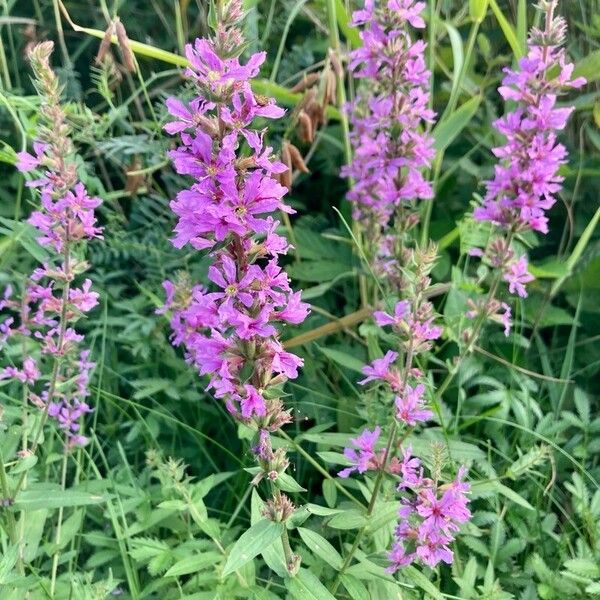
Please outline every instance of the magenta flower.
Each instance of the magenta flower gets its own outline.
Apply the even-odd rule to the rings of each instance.
[[[350,439],[350,442],[354,448],[350,447],[344,449],[344,456],[353,464],[339,472],[338,476],[344,478],[348,477],[354,472],[363,473],[369,469],[374,467],[376,458],[375,447],[381,433],[381,429],[378,425],[373,431],[364,430],[361,435],[356,438]]]
[[[361,386],[371,381],[380,380],[389,380],[391,374],[390,369],[391,364],[395,362],[398,357],[398,353],[389,350],[383,358],[376,359],[369,365],[363,367],[362,371],[367,377],[358,382]]]
[[[487,182],[487,189],[482,205],[474,210],[475,219],[490,222],[510,232],[538,231],[544,234],[548,233],[548,218],[546,213],[555,203],[564,178],[558,174],[560,166],[566,163],[567,151],[557,140],[558,133],[565,127],[573,106],[557,107],[557,98],[563,90],[578,88],[585,84],[585,78],[571,79],[574,64],[567,62],[563,42],[566,26],[562,18],[553,16],[553,8],[546,7],[546,21],[544,32],[534,29],[530,32],[527,56],[520,59],[517,70],[505,69],[505,76],[498,90],[503,99],[515,103],[515,107],[494,123],[495,128],[506,138],[504,145],[494,148],[493,152],[499,161],[495,168],[494,178]],[[509,291],[523,297],[527,296],[525,285],[534,279],[526,270],[526,258],[522,257],[518,261],[504,264],[504,278],[509,284]]]
[[[270,388],[296,377],[303,362],[298,356],[285,351],[279,340],[279,332],[284,323],[299,324],[306,318],[309,308],[290,287],[288,277],[278,264],[278,256],[287,252],[289,244],[276,230],[279,223],[272,218],[275,212],[295,212],[283,202],[287,190],[275,177],[286,169],[264,142],[266,130],[256,128],[255,119],[279,119],[285,112],[272,100],[257,96],[249,85],[265,59],[265,53],[254,53],[244,65],[239,57],[244,46],[242,32],[236,24],[243,16],[240,0],[223,3],[224,21],[218,25],[212,38],[199,39],[185,49],[191,66],[185,73],[195,85],[196,97],[186,104],[175,98],[167,100],[167,109],[175,119],[165,126],[166,131],[179,136],[179,146],[169,154],[177,172],[193,177],[192,186],[179,192],[170,206],[178,218],[173,243],[178,249],[188,244],[198,250],[209,250],[212,263],[208,269],[209,290],[194,285],[191,289],[166,282],[167,299],[164,311],[171,311],[172,343],[184,347],[186,359],[202,374],[211,376],[208,387],[236,419],[265,431],[274,431],[290,420],[290,413],[284,410],[279,395],[268,394]]]
[[[363,8],[353,13],[353,25],[361,27],[362,46],[352,51],[349,58],[349,68],[355,78],[367,80],[363,86],[358,86],[355,102],[348,107],[352,126],[351,137],[354,157],[351,163],[344,168],[343,173],[355,182],[347,197],[353,204],[353,219],[364,224],[376,271],[386,273],[386,231],[392,226],[405,227],[407,213],[413,211],[410,204],[415,199],[432,199],[433,189],[422,173],[430,166],[434,154],[432,137],[427,132],[427,125],[432,123],[435,115],[429,107],[429,75],[424,58],[425,43],[419,40],[413,41],[409,28],[423,28],[426,24],[421,16],[425,3],[412,0],[385,0],[381,2],[366,1]]]
[[[523,255],[517,260],[509,264],[502,278],[509,283],[509,292],[514,294],[515,293],[524,298],[528,296],[525,285],[535,279],[529,272],[527,268],[528,266],[526,257]]]
[[[427,421],[434,417],[433,412],[424,408],[423,395],[425,391],[425,385],[419,384],[413,388],[407,384],[401,396],[396,396],[395,403],[397,411],[396,418],[407,425],[413,427],[420,421]]]
[[[391,564],[385,569],[387,573],[394,573],[399,569],[405,566],[407,566],[413,563],[416,557],[416,553],[411,553],[407,554],[404,545],[401,543],[394,543],[391,550],[387,555],[387,557]]]
[[[373,314],[375,321],[378,325],[383,326],[390,325],[398,327],[405,321],[410,312],[410,302],[403,300],[405,301],[400,301],[395,304],[393,316],[383,311],[375,311]]]
[[[34,46],[29,55],[44,109],[40,113],[39,140],[34,142],[34,153],[18,153],[17,168],[23,172],[44,168],[39,178],[27,184],[36,190],[38,205],[27,220],[38,232],[37,242],[46,249],[47,257],[42,265],[36,268],[26,282],[22,296],[17,300],[11,300],[11,289],[5,292],[0,309],[12,312],[11,316],[0,319],[0,341],[7,342],[10,338],[31,353],[24,357],[22,367],[8,366],[0,370],[0,379],[12,379],[27,385],[28,398],[37,407],[55,419],[64,432],[66,449],[85,443],[87,439],[79,432],[81,418],[92,409],[83,401],[89,394],[88,384],[93,363],[89,359],[90,351],[81,348],[84,338],[75,328],[77,318],[93,309],[98,303],[98,294],[92,290],[92,281],[87,279],[77,288],[77,279],[88,267],[81,257],[81,246],[92,239],[102,237],[102,228],[97,225],[94,211],[101,203],[101,199],[89,196],[85,187],[78,179],[74,148],[69,137],[70,129],[65,113],[58,101],[59,82],[49,64],[53,43],[47,42]],[[49,373],[43,374],[45,365],[50,365]],[[38,354],[46,355],[45,360],[39,360]]]

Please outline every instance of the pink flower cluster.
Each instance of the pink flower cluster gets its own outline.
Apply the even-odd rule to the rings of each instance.
[[[397,490],[403,494],[399,511],[400,521],[395,531],[396,540],[388,556],[391,564],[386,571],[393,572],[418,560],[429,567],[434,567],[441,561],[450,564],[453,560],[453,553],[449,546],[460,526],[472,517],[468,507],[468,497],[469,485],[463,481],[466,471],[461,467],[456,479],[449,484],[439,485],[437,481],[423,477],[423,468],[419,459],[411,455],[411,449],[407,448],[403,453],[403,459],[399,465],[401,479]]]
[[[561,46],[566,28],[563,19],[553,16],[554,2],[546,8],[546,26],[544,31],[533,29],[530,34],[527,56],[521,59],[517,70],[505,69],[506,74],[498,90],[503,99],[515,103],[515,107],[494,123],[494,127],[507,138],[504,145],[494,148],[493,153],[499,159],[493,179],[487,183],[487,191],[482,205],[474,210],[475,219],[492,223],[514,233],[529,231],[548,232],[548,219],[545,212],[555,204],[563,179],[558,173],[559,167],[566,162],[567,149],[557,141],[557,133],[564,128],[574,107],[557,107],[558,96],[564,89],[581,87],[586,81],[582,78],[571,79],[574,65],[566,60],[565,50]],[[509,284],[509,291],[523,297],[527,295],[525,285],[535,278],[527,270],[527,256],[514,257],[501,256],[504,280]]]
[[[241,34],[234,25],[219,28],[214,39],[200,39],[185,48],[190,65],[186,72],[200,94],[187,104],[173,97],[167,101],[167,109],[177,119],[164,126],[168,133],[180,133],[181,145],[170,153],[177,173],[192,176],[195,182],[189,188],[180,192],[170,206],[178,217],[173,244],[178,247],[188,244],[197,249],[211,249],[212,264],[207,275],[212,289],[164,282],[167,295],[166,308],[172,311],[173,344],[184,346],[187,358],[202,374],[210,375],[209,387],[218,398],[224,398],[228,410],[241,421],[254,423],[259,429],[274,430],[289,420],[289,413],[283,410],[275,387],[296,376],[303,360],[285,350],[277,337],[281,325],[302,323],[308,313],[308,307],[290,287],[288,275],[278,265],[278,255],[287,253],[288,242],[275,232],[279,224],[271,214],[278,211],[293,212],[282,200],[287,190],[273,177],[287,169],[264,142],[265,131],[252,126],[255,120],[280,118],[284,113],[273,101],[253,93],[249,80],[257,75],[265,57],[264,52],[253,54],[245,65],[240,62]],[[234,0],[226,4],[233,24],[242,13],[238,1]]]
[[[425,42],[413,41],[407,29],[407,23],[418,29],[426,26],[420,15],[426,4],[412,0],[386,0],[380,3],[368,0],[363,9],[353,13],[353,25],[362,27],[360,34],[363,45],[351,53],[349,67],[355,78],[366,79],[364,86],[358,88],[356,101],[350,106],[352,128],[351,139],[354,150],[353,162],[343,169],[343,174],[354,179],[354,185],[347,195],[354,204],[354,219],[365,222],[369,237],[376,241],[378,255],[387,256],[386,228],[395,220],[404,227],[409,220],[405,214],[414,199],[431,199],[433,195],[431,184],[423,177],[423,170],[429,167],[434,154],[432,137],[424,130],[424,125],[433,122],[435,114],[429,107],[429,74],[424,61]]]
[[[86,444],[87,440],[80,432],[80,416],[91,411],[85,400],[89,394],[88,385],[90,372],[94,365],[89,359],[89,350],[80,348],[84,337],[74,329],[75,322],[98,304],[98,293],[91,291],[92,280],[86,278],[80,288],[73,285],[76,276],[86,270],[87,264],[76,257],[82,253],[75,251],[76,245],[101,236],[102,229],[96,225],[94,210],[101,201],[88,195],[83,184],[77,181],[75,165],[71,157],[72,148],[65,129],[64,114],[58,102],[58,89],[54,73],[50,69],[48,60],[53,45],[45,43],[32,50],[32,62],[36,75],[44,84],[40,88],[47,93],[43,115],[50,123],[42,131],[45,139],[34,143],[34,155],[24,151],[17,155],[17,167],[21,172],[38,171],[42,175],[26,185],[39,189],[41,208],[32,213],[28,221],[39,232],[38,243],[50,253],[49,259],[33,271],[19,299],[13,299],[13,289],[8,286],[0,303],[0,310],[8,313],[0,325],[0,345],[13,341],[28,349],[21,366],[9,365],[0,370],[0,379],[16,380],[28,386],[34,386],[42,377],[42,365],[46,356],[53,361],[52,373],[39,394],[29,391],[29,400],[56,420],[65,433],[67,447]],[[39,352],[32,352],[35,341]]]

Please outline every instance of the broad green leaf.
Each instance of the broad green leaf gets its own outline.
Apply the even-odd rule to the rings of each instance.
[[[44,532],[44,528],[48,514],[47,510],[40,510],[36,511],[30,511],[26,513],[22,513],[21,517],[24,521],[24,525],[23,529],[24,533],[23,543],[24,549],[24,561],[29,562],[35,559]]]
[[[318,533],[310,529],[300,527],[298,530],[300,536],[304,542],[312,552],[336,570],[340,570],[344,561],[341,556],[331,543]]]
[[[265,548],[262,552],[262,556],[268,567],[283,579],[289,575],[286,565],[282,541],[280,538],[273,543]],[[262,519],[262,511],[264,504],[257,491],[253,488],[251,500],[251,524],[254,525]]]
[[[345,530],[350,529],[358,529],[366,525],[367,519],[364,513],[356,509],[350,509],[335,515],[327,522],[328,527]]]
[[[452,98],[458,91],[458,87],[460,82],[460,74],[463,67],[464,57],[462,38],[456,28],[445,20],[443,23],[447,31],[451,46],[453,59],[453,69],[451,95]]]
[[[328,348],[319,346],[319,350],[326,356],[338,364],[342,366],[362,374],[362,370],[364,366],[363,361],[353,356],[332,348]]]
[[[14,567],[17,561],[18,555],[18,545],[11,545],[6,552],[5,551],[0,560],[0,584],[8,583],[9,578]]]
[[[266,519],[262,519],[253,525],[241,535],[234,545],[229,554],[223,573],[224,576],[232,573],[251,560],[263,551],[282,535],[284,525]]]
[[[277,487],[282,490],[286,492],[295,493],[307,491],[306,489],[301,486],[293,477],[286,473],[281,473],[274,482]]]
[[[363,583],[356,577],[348,574],[343,574],[341,577],[341,581],[352,600],[363,600],[368,598],[369,593],[367,589]]]
[[[568,275],[569,271],[566,262],[557,260],[551,260],[535,265],[530,263],[528,266],[528,270],[538,279],[557,279]]]
[[[189,574],[196,573],[206,568],[213,567],[221,561],[222,555],[216,552],[203,552],[205,553],[187,557],[175,563],[164,575],[164,577],[176,577]]]
[[[30,511],[34,511],[44,509],[56,509],[62,507],[69,507],[100,504],[106,501],[107,497],[104,495],[93,494],[88,492],[72,490],[42,490],[28,489],[20,492],[15,501],[14,507],[19,510]]]
[[[35,455],[29,455],[24,458],[19,460],[15,466],[15,467],[11,469],[10,473],[12,475],[24,472],[29,470],[35,466],[38,461],[38,457]]]
[[[286,580],[286,586],[291,595],[294,600],[335,600],[335,598],[312,572],[304,568],[300,568],[296,576]]]
[[[573,77],[584,77],[589,82],[593,82],[600,79],[600,50],[596,50],[583,57],[583,58],[576,63],[573,73]]]
[[[435,150],[439,152],[445,150],[467,125],[476,113],[481,102],[481,96],[475,96],[463,104],[447,118],[443,121],[439,122],[433,130],[434,144]]]
[[[306,506],[310,513],[319,516],[328,516],[342,512],[344,512],[340,509],[324,507],[319,505],[309,503]]]
[[[406,578],[420,588],[435,600],[444,600],[444,596],[432,582],[419,570],[412,566],[407,566],[402,570],[402,574],[406,576]]]
[[[394,501],[395,502],[379,502],[376,506],[369,520],[368,526],[370,532],[375,532],[389,523],[397,521],[398,509],[398,503]]]
[[[493,481],[480,484],[476,483],[472,485],[473,496],[479,493],[485,493],[491,491],[499,493],[516,504],[528,510],[535,511],[534,507],[529,502],[516,492],[498,481]]]
[[[597,226],[600,220],[600,208],[598,208],[590,221],[584,231],[566,262],[568,272],[571,273],[588,245]],[[565,275],[556,281],[552,287],[551,292],[552,296],[556,294],[566,279]]]
[[[309,260],[296,264],[290,265],[287,269],[289,273],[292,277],[303,281],[316,282],[327,282],[334,278],[344,275],[351,271],[348,264],[337,262],[330,260]]]

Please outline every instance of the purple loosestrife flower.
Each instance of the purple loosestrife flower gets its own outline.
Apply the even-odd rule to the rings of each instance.
[[[396,418],[405,424],[410,427],[414,427],[418,421],[426,421],[433,418],[433,412],[424,408],[423,395],[425,391],[425,385],[419,384],[413,388],[407,384],[401,395],[397,396],[395,400],[396,410]]]
[[[540,4],[546,15],[544,32],[533,28],[529,35],[527,56],[520,59],[517,70],[505,69],[505,76],[498,90],[503,99],[515,103],[515,107],[494,123],[495,127],[506,139],[504,145],[494,148],[493,153],[499,160],[492,180],[488,182],[483,204],[474,211],[475,220],[489,221],[513,234],[531,230],[545,234],[549,231],[546,211],[554,205],[563,180],[558,174],[559,167],[567,161],[567,150],[556,138],[565,125],[574,107],[557,107],[557,98],[564,89],[581,87],[586,82],[582,77],[572,79],[573,64],[567,62],[565,51],[562,47],[566,26],[561,17],[554,17],[555,0],[550,0]],[[533,280],[533,276],[528,273],[526,256],[522,256],[516,262],[504,261],[504,278],[509,284],[509,292],[526,297],[525,284]]]
[[[289,251],[287,240],[275,232],[279,224],[273,217],[278,212],[294,213],[282,200],[288,191],[276,177],[288,168],[274,157],[272,148],[264,143],[265,132],[254,125],[255,119],[277,119],[285,113],[273,100],[254,94],[251,84],[265,58],[264,52],[253,54],[245,63],[239,58],[245,44],[238,23],[243,17],[240,0],[230,0],[220,4],[218,22],[211,38],[197,40],[185,50],[190,63],[185,75],[194,83],[197,95],[188,105],[174,98],[167,100],[167,110],[176,119],[164,127],[167,132],[179,135],[180,144],[170,155],[176,172],[193,177],[190,187],[179,192],[170,206],[178,218],[173,244],[179,248],[188,244],[197,250],[208,250],[212,262],[208,270],[209,289],[183,281],[165,282],[166,304],[160,313],[171,311],[172,344],[184,347],[186,360],[209,379],[208,387],[225,405],[234,418],[258,430],[258,441],[254,451],[260,470],[253,480],[254,485],[264,477],[274,480],[288,467],[284,449],[273,450],[269,435],[291,420],[290,411],[283,408],[281,386],[289,379],[296,378],[303,362],[300,357],[285,351],[279,339],[280,330],[287,324],[299,324],[307,317],[309,308],[291,288],[288,276],[278,264],[278,256]],[[282,500],[276,497],[271,502],[274,506]]]
[[[344,449],[344,456],[353,464],[339,472],[338,476],[345,478],[349,477],[355,471],[361,474],[365,472],[369,469],[373,469],[378,467],[377,455],[375,451],[375,446],[379,438],[381,431],[381,427],[376,427],[372,432],[366,429],[356,438],[351,439],[350,442],[354,448],[350,447]]]
[[[465,467],[460,468],[455,480],[448,484],[439,485],[437,481],[422,477],[423,469],[418,458],[412,457],[409,448],[405,453],[398,490],[403,495],[399,512],[400,521],[395,532],[396,541],[387,556],[391,563],[387,570],[391,574],[400,568],[419,561],[430,567],[435,567],[440,561],[450,564],[453,560],[453,554],[449,547],[462,524],[467,522],[471,516],[468,506],[469,485],[463,481],[466,473]]]
[[[51,254],[45,263],[34,270],[26,284],[19,300],[11,300],[12,290],[6,289],[0,309],[12,312],[11,317],[0,319],[3,342],[20,337],[29,339],[28,348],[37,341],[37,349],[23,359],[22,367],[6,366],[0,372],[0,379],[13,379],[33,388],[42,379],[47,380],[40,392],[28,388],[28,398],[46,414],[54,418],[66,435],[66,449],[85,444],[87,440],[80,432],[80,419],[92,409],[83,400],[89,395],[88,386],[90,371],[95,365],[89,361],[89,351],[80,348],[84,337],[75,330],[74,326],[79,317],[93,309],[98,304],[98,293],[91,291],[92,281],[86,278],[80,287],[76,287],[77,277],[87,269],[87,264],[80,258],[85,242],[102,236],[102,228],[97,226],[94,211],[101,203],[100,199],[89,196],[83,184],[78,181],[73,147],[65,114],[60,104],[61,89],[48,61],[53,47],[49,41],[35,46],[30,53],[36,86],[42,99],[38,140],[33,143],[34,153],[20,152],[17,157],[17,168],[24,173],[34,171],[41,172],[41,176],[27,184],[39,193],[40,207],[32,213],[28,221],[39,233],[37,240]],[[51,376],[42,378],[45,368],[50,366]]]
[[[353,161],[343,170],[343,174],[354,179],[354,185],[347,197],[354,204],[353,217],[365,225],[366,237],[372,244],[370,251],[377,259],[375,267],[385,272],[386,231],[392,223],[401,228],[414,226],[417,222],[417,213],[410,208],[410,202],[416,199],[431,199],[433,195],[431,184],[423,177],[423,170],[429,167],[434,154],[432,137],[423,129],[433,121],[435,115],[429,108],[429,72],[426,68],[424,57],[425,44],[421,41],[413,41],[407,26],[419,29],[425,26],[421,15],[426,3],[410,0],[385,0],[380,3],[367,1],[363,9],[353,13],[353,25],[361,27],[360,36],[364,44],[350,54],[349,69],[356,78],[366,80],[364,86],[359,86],[356,101],[349,107],[352,127],[351,140],[354,151]]]

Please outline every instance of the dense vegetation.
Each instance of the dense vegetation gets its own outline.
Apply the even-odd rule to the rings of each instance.
[[[291,421],[266,433],[261,405],[225,404],[197,371],[213,349],[173,346],[171,319],[181,310],[166,281],[179,291],[198,284],[217,290],[214,260],[243,259],[237,237],[261,247],[266,229],[231,231],[207,249],[170,243],[180,215],[169,206],[178,193],[205,179],[172,161],[180,142],[169,97],[189,101],[208,93],[220,111],[219,93],[185,72],[185,44],[206,36],[227,17],[227,2],[169,1],[6,1],[0,17],[0,292],[11,287],[18,298],[40,265],[64,263],[60,241],[40,245],[40,195],[22,158],[41,137],[54,152],[66,151],[72,163],[50,167],[69,176],[51,184],[63,195],[78,181],[102,204],[82,209],[95,211],[102,238],[89,229],[77,235],[71,274],[80,288],[88,277],[94,290],[63,309],[62,321],[76,323],[95,368],[78,355],[71,372],[64,352],[52,362],[37,337],[6,341],[5,313],[0,313],[0,595],[2,599],[203,598],[386,599],[448,598],[502,600],[600,597],[600,489],[599,446],[600,286],[600,0],[560,1],[555,9],[567,22],[566,54],[586,84],[563,90],[557,106],[575,108],[557,136],[568,152],[555,205],[548,209],[548,234],[510,230],[507,244],[516,256],[529,255],[527,294],[510,294],[496,267],[479,258],[495,234],[489,222],[473,219],[498,160],[491,150],[506,143],[495,121],[518,103],[497,93],[503,77],[528,52],[528,29],[544,27],[545,13],[524,0],[427,0],[423,9],[424,29],[407,22],[411,38],[426,40],[425,62],[432,73],[423,86],[425,102],[436,114],[413,128],[433,139],[434,156],[414,167],[432,186],[390,225],[407,263],[383,267],[374,242],[382,232],[369,212],[356,212],[360,166],[344,170],[356,154],[359,115],[344,104],[378,87],[349,67],[348,53],[362,44],[350,15],[364,3],[341,0],[244,0],[242,64],[262,50],[267,55],[251,85],[261,111],[275,102],[287,110],[282,118],[258,113],[253,125],[290,171],[275,168],[269,180],[291,188],[283,200],[295,213],[269,207],[291,247],[278,261],[291,278],[277,314],[290,313],[297,289],[311,309],[308,317],[279,317],[282,362],[291,351],[304,361],[296,379],[288,362],[266,396],[269,418]],[[416,559],[392,573],[389,568],[399,503],[397,462],[408,445],[443,491],[466,466],[470,519],[459,517],[452,561]],[[425,413],[396,435],[392,392],[376,385],[360,385],[365,367],[393,349],[407,362],[398,394],[425,380]],[[380,311],[390,313],[404,301],[439,330],[416,347],[396,320],[394,334]],[[378,427],[383,431],[365,473],[337,476],[349,463],[351,440]],[[81,392],[79,374],[89,372],[87,404],[68,423],[47,404]],[[506,312],[468,318],[478,301],[499,289],[499,301],[511,303],[513,329],[505,336]],[[45,268],[53,289],[69,292],[70,278]],[[255,372],[239,372],[241,387],[259,388]],[[37,361],[42,373],[14,371],[29,356]],[[246,360],[257,352],[251,337],[240,337]],[[250,154],[248,141],[240,143],[239,161]],[[237,161],[237,178],[253,177]],[[208,136],[223,143],[223,127]],[[73,146],[60,147],[63,133]],[[210,131],[212,122],[193,122]]]

